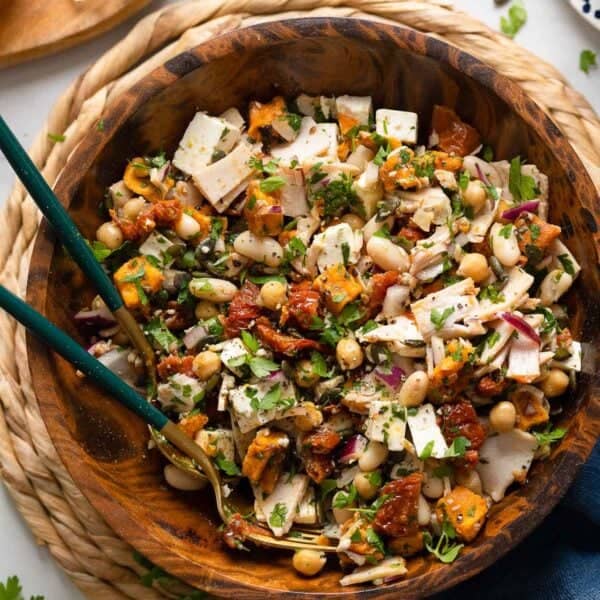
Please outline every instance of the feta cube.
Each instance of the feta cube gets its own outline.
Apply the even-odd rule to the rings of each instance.
[[[405,143],[413,144],[417,144],[418,129],[418,115],[413,112],[385,109],[378,109],[376,112],[376,131],[379,135]]]
[[[244,372],[241,363],[237,364],[239,359],[243,357],[249,357],[249,353],[244,344],[240,338],[233,338],[222,343],[222,349],[220,357],[222,362],[226,368],[239,377],[243,376]]]
[[[383,198],[383,187],[379,179],[379,167],[373,162],[369,162],[363,172],[353,185],[353,189],[361,203],[367,220],[371,218],[376,214],[378,204]]]
[[[404,445],[406,426],[406,409],[395,402],[376,400],[370,403],[369,412],[369,416],[366,422],[366,437],[373,441],[385,443],[391,451],[400,451],[404,450]]]
[[[447,445],[440,428],[437,424],[434,408],[431,404],[424,404],[417,409],[417,414],[412,416],[407,416],[408,425],[417,455],[421,456],[426,448],[431,448],[430,456],[434,458],[444,458],[445,454],[448,449]]]
[[[362,232],[358,231],[353,231],[347,223],[342,223],[337,225],[329,227],[322,233],[315,236],[312,246],[318,253],[317,263],[318,267],[321,272],[325,271],[328,267],[340,264],[344,264],[344,254],[343,245],[346,244],[349,250],[347,263],[354,264],[359,260],[363,242]]]
[[[271,150],[272,156],[278,159],[284,164],[289,164],[294,159],[301,163],[317,157],[324,161],[330,161],[337,160],[337,150],[338,128],[336,123],[321,123],[317,124],[311,117],[303,117],[297,138],[292,142],[275,146]]]
[[[227,209],[241,190],[240,186],[251,176],[252,170],[248,163],[252,155],[253,147],[243,140],[233,151],[219,161],[198,169],[192,175],[194,184],[218,212],[222,213]],[[235,194],[231,194],[234,190],[238,190]]]
[[[344,95],[336,98],[336,107],[338,119],[341,117],[345,117],[356,121],[357,125],[368,125],[371,113],[372,113],[372,100],[370,96],[356,96]]]
[[[245,127],[245,121],[238,109],[234,107],[228,109],[220,115],[220,118],[225,121],[230,125],[242,131]]]
[[[172,410],[179,413],[185,413],[191,411],[198,402],[202,400],[205,394],[205,384],[193,378],[181,373],[178,373],[169,378],[168,383],[160,383],[157,387],[157,396],[159,401],[164,409]]]
[[[232,432],[230,429],[218,428],[213,430],[208,430],[204,429],[200,430],[196,436],[195,441],[204,451],[208,456],[215,457],[220,455],[225,459],[233,462],[235,459],[235,451]]]
[[[179,143],[179,147],[175,153],[173,163],[176,167],[185,173],[193,176],[201,169],[212,162],[213,155],[217,150],[226,153],[230,151],[240,138],[241,132],[239,128],[221,118],[210,116],[203,112],[198,112],[191,121]]]
[[[299,524],[314,525],[318,523],[317,507],[316,502],[314,488],[309,486],[304,495],[297,508],[294,518],[294,522]]]
[[[170,240],[160,233],[156,231],[153,231],[139,248],[140,254],[146,256],[152,256],[158,260],[164,266],[168,266],[175,260],[167,252],[170,248],[176,246]]]

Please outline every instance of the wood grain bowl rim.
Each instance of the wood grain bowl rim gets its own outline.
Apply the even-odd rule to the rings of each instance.
[[[259,586],[240,582],[234,578],[197,563],[195,573],[178,573],[177,562],[183,557],[161,543],[104,490],[101,478],[92,475],[93,482],[81,474],[85,465],[83,448],[70,436],[60,410],[59,391],[52,381],[41,374],[51,372],[50,352],[28,334],[27,347],[33,385],[48,432],[70,474],[92,505],[122,538],[141,551],[156,564],[196,586],[231,597],[260,598],[331,598],[335,597],[394,598],[401,591],[406,598],[417,598],[444,590],[476,574],[500,558],[515,546],[537,526],[562,497],[594,446],[600,423],[600,395],[591,395],[572,417],[589,425],[587,437],[580,428],[575,433],[571,430],[559,448],[552,475],[538,493],[535,509],[520,514],[498,534],[450,565],[441,565],[434,570],[384,587],[353,588],[340,592],[269,591]],[[594,186],[578,156],[552,120],[514,83],[471,55],[443,41],[406,27],[368,20],[348,18],[311,17],[274,21],[244,28],[224,34],[180,54],[146,76],[116,100],[103,116],[104,126],[102,131],[92,127],[73,152],[55,187],[56,193],[65,206],[69,205],[82,177],[116,131],[149,99],[180,78],[206,63],[233,53],[302,38],[336,37],[387,42],[414,53],[426,56],[453,68],[474,80],[504,101],[510,109],[533,129],[556,159],[567,159],[563,164],[570,181],[577,184],[580,203],[594,215],[597,195]],[[27,301],[43,313],[47,300],[47,281],[55,240],[45,219],[41,224],[35,243],[27,285]],[[566,440],[572,441],[568,450],[562,450]],[[596,250],[600,253],[600,247],[596,238]]]

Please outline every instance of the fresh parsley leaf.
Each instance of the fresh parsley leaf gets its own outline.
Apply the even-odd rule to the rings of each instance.
[[[167,353],[171,352],[171,347],[173,343],[178,343],[178,339],[168,328],[164,322],[160,317],[156,317],[147,323],[144,329],[145,334],[149,336],[156,345]]]
[[[288,243],[285,248],[284,252],[284,256],[283,263],[288,263],[297,258],[299,258],[305,255],[307,250],[306,246],[302,240],[297,237],[293,237]]]
[[[529,228],[532,241],[536,241],[539,237],[541,233],[541,229],[539,225],[535,224],[532,224]]]
[[[5,583],[0,582],[0,600],[24,600],[24,597],[22,593],[22,588],[18,576],[12,576],[7,578]],[[45,600],[43,595],[30,596],[30,600]]]
[[[259,186],[261,191],[265,193],[273,192],[281,188],[286,184],[286,180],[279,176],[270,176],[260,182]]]
[[[494,152],[491,146],[486,144],[483,148],[482,155],[483,159],[487,162],[492,162],[494,158]]]
[[[571,259],[568,254],[562,254],[557,257],[561,264],[565,272],[573,277],[575,274],[575,268],[573,263]]]
[[[510,38],[514,38],[515,36],[527,21],[527,12],[521,1],[518,0],[512,4],[508,11],[508,15],[505,17],[501,17],[501,31]]]
[[[99,119],[96,125],[96,129],[99,131],[104,131],[105,127],[105,124],[104,119]]]
[[[464,171],[459,174],[458,181],[458,185],[460,189],[464,191],[467,189],[470,179],[470,174],[466,171]]]
[[[316,351],[313,351],[310,358],[313,372],[323,378],[330,377],[331,373],[327,366],[325,359],[322,354]]]
[[[300,130],[302,119],[302,115],[290,112],[285,115],[285,118],[292,129],[297,132]]]
[[[356,193],[353,188],[353,180],[351,176],[347,174],[341,174],[338,178],[333,180],[317,192],[317,197],[322,197],[324,204],[324,215],[328,217],[337,216],[349,208],[360,208],[361,206],[359,202]]]
[[[386,222],[384,225],[372,234],[375,237],[380,237],[386,239],[391,239],[391,234],[388,226]]]
[[[260,347],[258,340],[249,332],[245,330],[241,332],[241,336],[242,340],[245,345],[253,354],[257,352]]]
[[[104,243],[96,240],[88,243],[96,260],[101,263],[112,254],[113,251],[107,247]]]
[[[332,504],[332,508],[346,508],[352,506],[355,502],[357,498],[358,494],[355,485],[351,484],[348,491],[349,492],[341,491],[336,495]]]
[[[580,54],[579,63],[580,70],[589,75],[590,68],[597,67],[597,56],[596,52],[588,49],[583,49]]]
[[[371,526],[366,531],[366,541],[380,552],[385,555],[385,547],[383,541],[380,537],[374,530]]]
[[[344,266],[347,266],[349,261],[350,253],[350,247],[348,243],[346,242],[342,242],[341,247],[343,259],[343,262]]]
[[[513,158],[510,164],[509,175],[509,189],[515,201],[520,202],[534,199],[537,194],[537,190],[535,181],[533,177],[527,175],[523,175],[521,169],[521,158],[518,156]]]
[[[261,357],[253,357],[248,360],[248,364],[251,370],[255,377],[261,379],[268,376],[271,372],[279,370],[280,366],[272,361],[268,359]]]
[[[383,146],[383,145],[378,148],[377,153],[372,161],[378,166],[383,165],[387,158],[390,152],[390,148],[389,145]]]
[[[373,471],[371,472],[366,474],[365,476],[371,485],[377,488],[381,487],[383,482],[383,478],[381,472],[379,471]]]
[[[272,410],[278,405],[281,400],[282,391],[280,383],[277,383],[269,389],[269,390],[261,400],[259,406],[259,410],[266,411]]]
[[[431,534],[427,531],[424,532],[424,538],[425,546],[429,552],[438,558],[442,563],[451,563],[457,558],[464,545],[451,542],[456,537],[456,533],[451,525],[445,520],[442,527],[442,532],[435,546],[433,544],[433,540]]]
[[[154,156],[148,157],[146,159],[152,167],[160,169],[168,162],[166,156],[165,152],[163,151]]]
[[[332,492],[337,489],[337,481],[334,479],[324,479],[320,484],[320,496],[322,500],[328,496]]]
[[[215,458],[215,462],[218,468],[226,474],[230,476],[237,476],[242,474],[240,470],[236,463],[225,458],[225,457],[220,451]]]
[[[457,436],[453,441],[449,448],[446,451],[444,457],[447,458],[453,458],[460,457],[464,456],[467,448],[471,446],[471,441],[465,437],[461,436]]]
[[[508,224],[503,226],[498,232],[499,235],[505,239],[509,239],[512,233],[512,224]]]
[[[434,325],[436,332],[443,328],[445,322],[450,315],[456,310],[451,306],[441,311],[438,309],[434,309],[431,311],[430,318],[431,323]]]
[[[273,527],[282,527],[286,519],[287,513],[287,508],[285,504],[281,503],[276,503],[269,517],[269,524]]]
[[[250,275],[246,278],[253,283],[260,285],[264,284],[271,281],[276,281],[284,284],[288,283],[285,277],[276,275],[266,275],[262,276]]]
[[[423,449],[419,456],[420,459],[423,460],[429,459],[431,456],[434,448],[434,444],[435,444],[434,440],[430,440]]]
[[[503,302],[505,298],[503,294],[501,294],[499,289],[497,288],[495,284],[490,284],[482,289],[479,295],[479,300],[489,300],[493,303]]]
[[[550,444],[560,441],[564,437],[568,430],[562,428],[558,428],[552,429],[549,424],[543,432],[533,432],[534,437],[535,436],[539,446]]]
[[[55,143],[58,143],[63,142],[66,140],[66,136],[62,135],[63,134],[48,133],[47,136],[49,140]]]
[[[360,329],[360,330],[363,335],[373,330],[378,328],[380,326],[373,320],[368,320]]]

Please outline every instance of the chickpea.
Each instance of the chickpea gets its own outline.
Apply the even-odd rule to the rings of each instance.
[[[442,479],[438,477],[429,476],[425,482],[423,483],[422,490],[423,495],[430,499],[434,499],[441,498],[444,492],[444,483]]]
[[[203,300],[196,304],[195,311],[195,317],[199,320],[205,320],[209,319],[218,315],[219,313],[217,306],[213,303],[209,301]]]
[[[337,344],[336,349],[336,355],[338,363],[343,370],[352,370],[357,368],[362,364],[364,357],[362,349],[357,341],[351,338],[341,338]]]
[[[183,212],[180,218],[175,225],[175,231],[179,237],[186,241],[191,239],[197,236],[200,232],[200,224],[191,216]]]
[[[127,201],[123,207],[122,210],[123,217],[134,222],[135,220],[146,203],[146,200],[142,197],[138,197]]]
[[[353,517],[355,513],[348,508],[337,508],[333,507],[332,511],[337,524],[341,525]],[[345,493],[340,491],[336,493],[333,497],[332,501],[332,505],[336,505],[336,498]]]
[[[342,216],[341,221],[349,225],[353,231],[362,230],[365,225],[365,221],[357,215],[352,213],[349,213]]]
[[[359,458],[358,463],[359,468],[364,472],[369,472],[374,471],[386,461],[389,453],[387,446],[382,443],[374,441],[370,441],[365,450]]]
[[[287,297],[287,284],[274,280],[266,282],[261,288],[260,293],[260,299],[264,307],[270,310],[278,310],[285,304]]]
[[[475,213],[479,212],[485,205],[487,198],[487,193],[484,186],[481,181],[473,180],[468,183],[467,189],[463,191],[463,202],[468,206],[472,207]]]
[[[555,368],[550,370],[546,378],[542,381],[540,386],[546,397],[553,398],[562,395],[567,389],[569,385],[569,378],[567,374],[560,369]]]
[[[483,495],[482,483],[479,475],[477,471],[473,469],[461,469],[456,472],[456,483],[479,495]]]
[[[220,371],[221,367],[221,360],[218,354],[212,351],[203,351],[195,356],[192,364],[192,368],[197,377],[201,380],[205,381]]]
[[[377,472],[358,472],[353,481],[353,482],[359,496],[365,500],[371,500],[378,494],[378,487],[374,483],[378,477]]]
[[[307,359],[303,359],[296,363],[294,374],[294,379],[298,386],[305,388],[310,388],[317,384],[320,378],[319,375],[314,372],[311,361]]]
[[[431,519],[431,509],[427,501],[424,496],[420,493],[418,504],[418,522],[420,526],[426,526],[430,523]]]
[[[469,253],[464,255],[460,263],[457,273],[462,276],[472,278],[475,283],[483,282],[488,277],[490,272],[486,258],[483,254],[477,253]]]
[[[313,576],[320,572],[326,563],[326,558],[324,553],[315,550],[304,549],[296,551],[293,557],[293,565],[296,570],[303,575],[308,576]]]
[[[119,227],[113,222],[109,221],[102,224],[96,231],[96,239],[111,250],[118,248],[124,241],[123,235]]]
[[[492,408],[489,415],[489,420],[490,426],[493,430],[501,433],[510,431],[515,428],[516,418],[516,410],[514,405],[508,401],[501,401]]]

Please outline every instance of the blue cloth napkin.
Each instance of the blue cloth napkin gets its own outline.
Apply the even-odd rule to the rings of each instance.
[[[446,592],[435,596],[435,600],[558,600],[600,600],[600,441],[592,453],[589,460],[582,468],[566,496],[540,526],[516,548],[495,564],[475,577]]]

